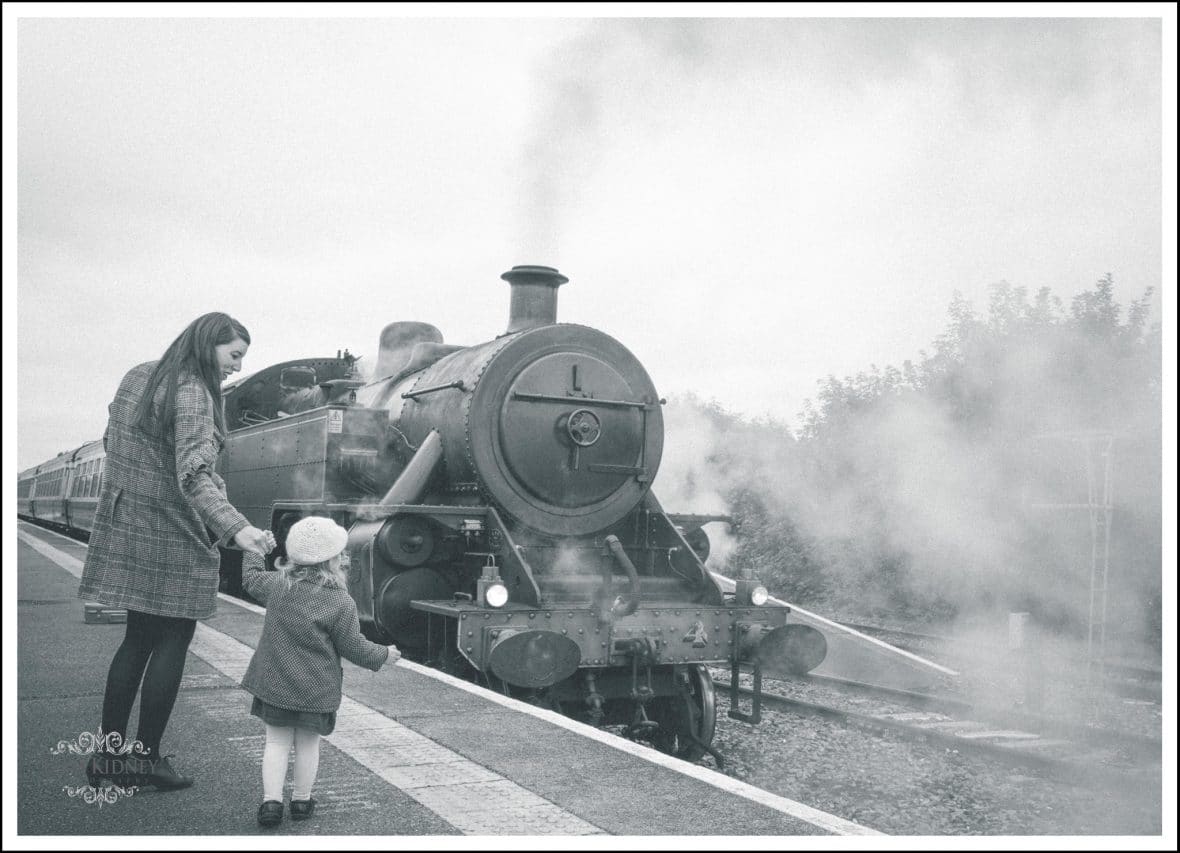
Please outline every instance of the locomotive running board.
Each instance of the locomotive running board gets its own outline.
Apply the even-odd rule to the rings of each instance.
[[[827,641],[828,653],[824,661],[813,670],[813,674],[861,680],[868,679],[881,686],[911,689],[927,686],[934,675],[959,676],[958,672],[827,619],[783,600],[771,597],[770,602],[791,607],[786,624],[804,624],[822,633]],[[737,587],[733,580],[715,572],[710,573],[726,592],[731,592]]]

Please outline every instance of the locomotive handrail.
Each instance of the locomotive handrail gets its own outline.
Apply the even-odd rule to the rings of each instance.
[[[631,408],[650,409],[654,408],[655,404],[648,402],[600,399],[591,397],[573,396],[565,396],[519,392],[513,392],[513,398],[526,401],[567,403],[574,402],[581,402],[592,403],[596,405]]]
[[[452,382],[417,390],[412,391],[401,394],[402,399],[415,399],[420,396],[439,391],[452,389],[465,390],[466,386],[462,379],[452,381]]]
[[[705,524],[718,521],[733,525],[734,519],[732,515],[723,514],[677,513],[665,513],[674,525],[690,529],[699,528]]]
[[[594,473],[637,475],[647,474],[647,468],[643,466],[632,466],[595,463],[587,466],[588,470]]]

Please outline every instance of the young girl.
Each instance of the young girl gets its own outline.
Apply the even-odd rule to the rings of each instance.
[[[341,701],[342,675],[340,657],[375,671],[401,657],[396,647],[374,644],[361,635],[356,604],[347,592],[340,556],[347,544],[348,532],[329,518],[307,517],[292,526],[286,540],[287,559],[276,560],[277,572],[265,572],[262,557],[248,555],[243,564],[243,588],[267,608],[262,634],[241,685],[254,695],[251,713],[266,722],[266,744],[262,761],[263,797],[257,820],[263,826],[277,826],[283,815],[283,790],[291,744],[295,745],[294,778],[290,812],[293,821],[310,818],[316,804],[310,793],[318,768],[320,736],[332,733]]]

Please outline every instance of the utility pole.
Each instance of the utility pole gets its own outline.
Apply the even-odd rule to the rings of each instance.
[[[1102,431],[1069,431],[1037,435],[1036,439],[1063,441],[1082,446],[1087,493],[1085,503],[1034,503],[1029,506],[1035,509],[1074,511],[1086,510],[1089,520],[1091,546],[1089,573],[1090,577],[1087,649],[1087,681],[1092,683],[1095,677],[1104,679],[1106,659],[1106,626],[1110,552],[1110,538],[1113,511],[1112,476],[1114,433]]]

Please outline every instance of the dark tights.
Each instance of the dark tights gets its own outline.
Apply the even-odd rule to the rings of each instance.
[[[151,755],[157,755],[161,738],[166,727],[178,693],[188,648],[195,632],[196,620],[155,615],[129,610],[125,636],[110,665],[103,704],[102,727],[104,733],[116,732],[126,739],[130,713],[142,680],[138,729],[136,739],[142,742]]]

